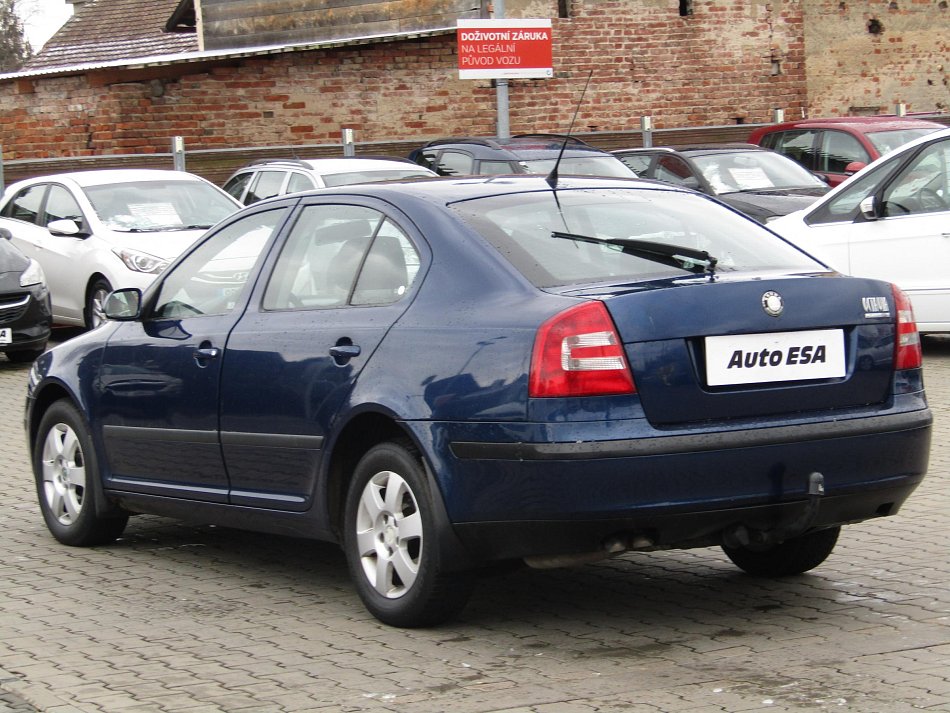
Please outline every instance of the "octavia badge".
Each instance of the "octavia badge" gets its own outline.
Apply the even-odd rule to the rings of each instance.
[[[772,291],[768,291],[762,295],[761,303],[764,310],[767,314],[773,317],[778,317],[784,312],[784,304],[783,299],[779,293]]]

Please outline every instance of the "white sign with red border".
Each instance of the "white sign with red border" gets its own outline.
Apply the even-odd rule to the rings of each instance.
[[[508,78],[553,78],[552,24],[550,19],[498,19],[459,20],[457,25],[459,79]]]

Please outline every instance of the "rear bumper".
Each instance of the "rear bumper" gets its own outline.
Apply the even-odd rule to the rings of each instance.
[[[476,559],[498,559],[532,555],[588,552],[601,549],[606,539],[615,537],[649,543],[654,548],[704,546],[719,542],[722,532],[741,525],[753,530],[772,530],[798,518],[808,502],[808,478],[813,471],[824,475],[825,491],[810,527],[824,527],[894,514],[923,478],[928,464],[932,417],[928,408],[863,418],[761,428],[602,441],[484,442],[454,439],[436,470],[447,509],[458,536]]]

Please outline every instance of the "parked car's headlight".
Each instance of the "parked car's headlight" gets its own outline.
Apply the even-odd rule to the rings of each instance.
[[[157,274],[161,272],[170,264],[169,261],[143,252],[125,248],[117,248],[112,251],[118,255],[125,265],[131,270],[138,272],[152,274]]]
[[[23,287],[45,283],[45,275],[40,265],[37,261],[30,259],[29,264],[20,276],[20,286]]]

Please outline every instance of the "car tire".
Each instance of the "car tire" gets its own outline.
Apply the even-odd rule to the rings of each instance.
[[[756,576],[773,577],[787,576],[801,574],[818,566],[832,553],[840,532],[840,525],[799,536],[764,550],[729,547],[723,544],[722,549],[732,562],[745,572]]]
[[[84,318],[87,329],[93,329],[101,324],[106,319],[103,310],[103,306],[106,298],[113,290],[111,284],[105,278],[100,278],[93,283],[88,293]]]
[[[344,517],[344,549],[351,574],[360,597],[367,609],[382,622],[390,625],[410,628],[436,625],[460,613],[471,594],[474,578],[469,571],[446,571],[439,544],[432,496],[426,475],[417,450],[407,441],[382,443],[370,449],[359,461],[348,489]]]
[[[48,529],[60,543],[72,546],[91,546],[105,544],[115,541],[125,529],[129,515],[121,513],[107,517],[100,515],[97,500],[101,491],[95,487],[93,479],[99,477],[98,462],[89,431],[83,418],[74,406],[64,399],[51,405],[41,420],[33,447],[33,464],[39,504]]]

